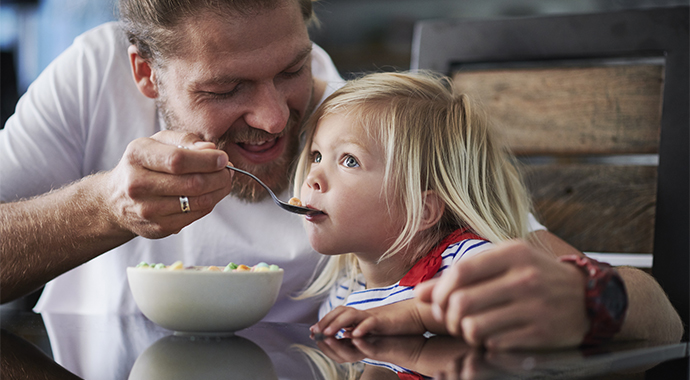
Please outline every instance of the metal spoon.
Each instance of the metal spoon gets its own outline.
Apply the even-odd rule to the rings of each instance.
[[[305,207],[298,206],[290,204],[279,199],[277,197],[271,189],[258,178],[252,174],[248,172],[230,165],[226,165],[226,168],[230,169],[248,176],[255,180],[268,191],[269,194],[273,199],[276,204],[287,211],[299,214],[306,215],[313,215],[322,213],[322,211]]]

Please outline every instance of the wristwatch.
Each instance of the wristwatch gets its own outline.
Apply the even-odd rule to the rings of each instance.
[[[587,276],[585,292],[585,304],[588,317],[590,321],[590,328],[583,340],[582,345],[597,345],[609,340],[619,331],[625,319],[628,307],[628,298],[624,282],[616,270],[611,265],[583,256],[572,255],[560,257],[560,261],[574,264],[582,270]]]

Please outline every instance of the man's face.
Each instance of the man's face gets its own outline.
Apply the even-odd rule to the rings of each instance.
[[[303,120],[310,110],[313,83],[311,73],[311,43],[296,1],[288,1],[280,7],[249,16],[220,16],[207,12],[189,20],[181,30],[188,38],[177,57],[170,60],[157,72],[158,97],[157,102],[170,129],[192,133],[217,144],[218,148],[225,151],[234,165],[254,173],[276,192],[284,190],[289,182],[289,168],[298,151],[299,145],[298,135]],[[255,182],[245,176],[235,176],[233,194],[241,198],[255,201],[267,195]]]

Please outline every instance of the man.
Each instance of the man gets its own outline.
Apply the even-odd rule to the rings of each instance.
[[[311,251],[298,217],[276,207],[250,179],[234,175],[224,168],[228,161],[257,175],[286,199],[289,168],[298,147],[299,126],[311,109],[341,81],[327,55],[308,40],[307,25],[312,13],[310,0],[236,1],[228,4],[202,0],[185,2],[120,0],[121,19],[130,41],[111,23],[84,35],[46,70],[19,103],[17,111],[0,134],[0,197],[2,221],[2,302],[10,301],[48,282],[36,311],[79,313],[137,313],[127,284],[124,269],[141,261],[171,263],[177,260],[196,265],[223,265],[230,261],[249,264],[265,261],[285,268],[285,279],[277,302],[266,321],[314,322],[316,303],[293,300],[288,296],[303,288],[316,265],[317,255]],[[522,293],[504,301],[523,309],[539,303],[543,312],[529,321],[550,326],[551,341],[531,333],[535,345],[547,345],[564,332],[571,341],[582,335],[588,323],[584,308],[584,275],[575,268],[542,255],[522,241],[518,243],[520,256],[503,249],[490,258],[539,274]],[[646,325],[636,321],[677,321],[672,309],[644,310],[635,296],[639,287],[666,307],[668,302],[659,288],[648,281],[628,283],[633,337]],[[439,308],[445,310],[457,303],[445,296],[464,284],[448,279],[438,292]],[[538,232],[560,255],[575,251],[546,231]],[[473,339],[489,340],[489,333],[464,326]]]
[[[141,261],[171,263],[176,260],[195,265],[224,265],[231,260],[251,265],[264,261],[284,267],[286,279],[275,309],[268,320],[312,321],[315,314],[311,303],[296,302],[287,297],[301,288],[318,260],[303,235],[300,219],[276,207],[249,178],[234,177],[224,166],[229,162],[255,173],[282,196],[287,196],[289,166],[298,150],[299,125],[326,93],[327,86],[342,81],[326,54],[308,40],[307,25],[312,15],[310,1],[231,2],[218,9],[192,1],[183,9],[162,0],[159,4],[170,7],[165,20],[150,18],[144,1],[122,1],[120,10],[131,44],[116,24],[107,24],[84,35],[45,71],[24,97],[2,134],[2,161],[8,164],[0,173],[2,202],[12,201],[63,188],[27,201],[3,204],[2,302],[24,294],[51,280],[37,306],[38,311],[89,313],[132,313],[137,311],[126,283],[125,268]],[[189,203],[189,213],[181,210],[181,197]],[[313,80],[312,70],[322,73]],[[159,28],[149,27],[160,20]]]

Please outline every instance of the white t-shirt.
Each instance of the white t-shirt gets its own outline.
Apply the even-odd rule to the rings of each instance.
[[[15,114],[0,133],[0,201],[8,202],[44,193],[94,173],[114,168],[122,156],[128,143],[137,138],[150,136],[164,129],[163,121],[159,120],[154,101],[141,94],[133,82],[127,51],[129,43],[117,23],[111,22],[93,29],[76,38],[73,45],[48,66],[20,100]],[[316,301],[292,301],[288,296],[302,290],[312,275],[319,257],[309,244],[299,216],[288,213],[275,206],[270,199],[251,205],[232,197],[227,197],[215,207],[213,212],[183,229],[179,234],[156,240],[138,237],[58,277],[47,284],[34,311],[41,312],[95,314],[112,313],[137,313],[138,309],[131,295],[126,276],[126,267],[135,265],[142,261],[169,264],[181,259],[186,265],[224,265],[231,261],[251,265],[262,261],[278,265],[285,270],[284,280],[276,305],[266,317],[266,321],[312,322],[316,320]],[[314,45],[312,55],[313,74],[329,84],[324,99],[344,82],[329,57],[320,47]],[[281,197],[289,200],[287,190]]]

